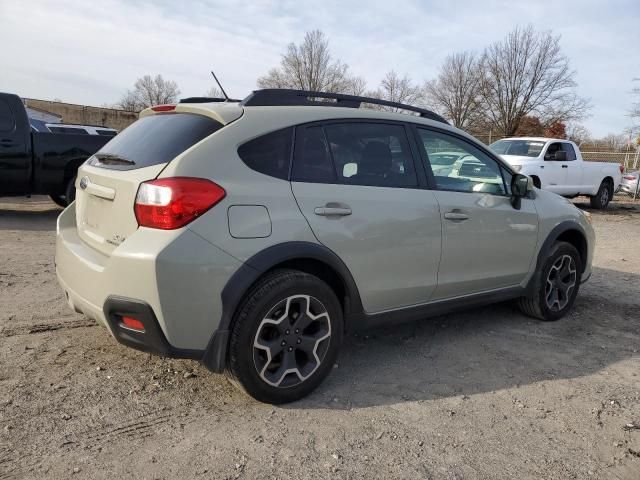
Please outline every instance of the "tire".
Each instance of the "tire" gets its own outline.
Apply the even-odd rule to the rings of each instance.
[[[50,199],[59,206],[65,208],[67,205],[66,201],[66,197],[61,195],[49,195]]]
[[[518,301],[518,307],[525,315],[545,321],[554,321],[563,317],[572,308],[580,286],[580,278],[583,270],[580,254],[574,246],[565,242],[556,242],[552,247],[541,269],[535,273],[533,295],[529,297],[521,297]],[[557,290],[557,294],[554,294],[553,290]],[[573,286],[568,285],[573,282]]]
[[[261,279],[248,293],[240,304],[232,325],[226,374],[232,382],[258,401],[275,404],[288,403],[302,398],[314,390],[331,371],[337,357],[343,334],[343,320],[341,306],[332,288],[315,276],[295,270],[277,270]],[[299,315],[306,312],[312,315]]]
[[[65,193],[65,198],[67,202],[67,206],[72,203],[75,199],[76,195],[76,189],[75,187],[76,177],[74,174],[74,176],[69,182],[66,188]]]
[[[610,184],[606,179],[601,184],[598,191],[596,195],[590,197],[590,204],[592,208],[597,209],[606,209],[613,195],[613,190]]]
[[[71,203],[75,200],[75,195],[76,191],[75,186],[76,177],[75,176],[67,183],[64,195],[49,195],[50,199],[59,206],[65,208]]]

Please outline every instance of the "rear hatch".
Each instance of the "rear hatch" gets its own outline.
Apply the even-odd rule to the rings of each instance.
[[[194,145],[223,127],[223,123],[210,116],[177,110],[170,113],[147,114],[111,140],[79,169],[76,184],[76,221],[79,235],[85,243],[104,254],[108,255],[138,228],[133,206],[140,183],[156,178],[169,162]],[[192,112],[194,107],[188,107]]]

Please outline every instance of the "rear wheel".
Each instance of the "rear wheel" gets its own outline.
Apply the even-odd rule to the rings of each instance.
[[[75,192],[76,194],[75,186],[75,182],[76,178],[75,176],[67,183],[64,195],[48,195],[53,202],[62,207],[65,208],[71,203],[75,200]]]
[[[601,184],[599,189],[596,195],[590,197],[590,204],[592,208],[599,209],[605,209],[608,205],[613,195],[613,190],[611,184],[605,179]]]
[[[75,175],[69,182],[66,189],[65,194],[65,198],[67,202],[67,205],[71,204],[75,199],[76,193],[75,185],[76,177]]]
[[[552,247],[548,257],[534,279],[534,292],[532,296],[519,298],[518,305],[521,311],[527,315],[545,321],[554,321],[560,319],[572,308],[579,289],[582,264],[580,255],[574,246],[565,242],[557,242]]]
[[[66,197],[62,195],[49,195],[50,199],[59,206],[64,208],[67,206]]]
[[[257,400],[276,404],[294,401],[306,396],[319,385],[331,370],[337,356],[343,333],[342,311],[336,296],[329,286],[315,276],[292,270],[279,270],[265,277],[247,294],[237,313],[231,334],[227,372],[235,383]]]

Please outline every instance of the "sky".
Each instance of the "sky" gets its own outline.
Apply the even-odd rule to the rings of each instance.
[[[209,71],[213,68],[230,97],[242,98],[256,87],[256,79],[278,64],[287,44],[301,42],[306,31],[320,29],[327,35],[333,56],[348,64],[352,73],[366,78],[369,88],[376,88],[387,71],[393,70],[419,83],[435,77],[446,55],[463,51],[481,52],[484,47],[499,40],[516,27],[531,24],[538,30],[549,30],[561,37],[561,47],[576,72],[577,92],[592,102],[591,116],[582,122],[595,137],[621,132],[632,123],[627,115],[632,101],[633,78],[640,77],[640,0],[556,0],[408,1],[370,0],[284,1],[254,0],[219,1],[67,0],[0,0],[0,43],[3,47],[0,68],[0,90],[28,97],[99,106],[115,104],[137,79],[146,74],[159,74],[178,83],[183,96],[202,96],[213,84]]]

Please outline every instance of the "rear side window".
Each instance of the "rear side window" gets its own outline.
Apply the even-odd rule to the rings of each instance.
[[[294,128],[290,127],[264,135],[249,141],[242,145],[238,149],[238,154],[244,163],[250,168],[263,174],[282,179],[288,179],[291,153],[292,133]]]
[[[63,127],[49,126],[50,133],[78,134],[87,135],[89,134],[87,130],[82,128],[67,127]]]
[[[0,98],[0,132],[8,132],[13,131],[15,126],[15,122],[13,114],[10,108],[8,103],[4,100]]]
[[[158,114],[144,117],[135,122],[112,139],[98,151],[90,161],[91,165],[109,169],[127,170],[147,167],[167,163],[192,146],[221,128],[222,124],[206,116],[188,113]]]
[[[118,133],[116,131],[110,130],[105,130],[97,129],[96,131],[98,135],[105,136],[114,136]]]
[[[567,143],[563,143],[562,145],[562,149],[567,152],[567,160],[570,161],[576,160],[576,155],[574,147],[571,144]]]

